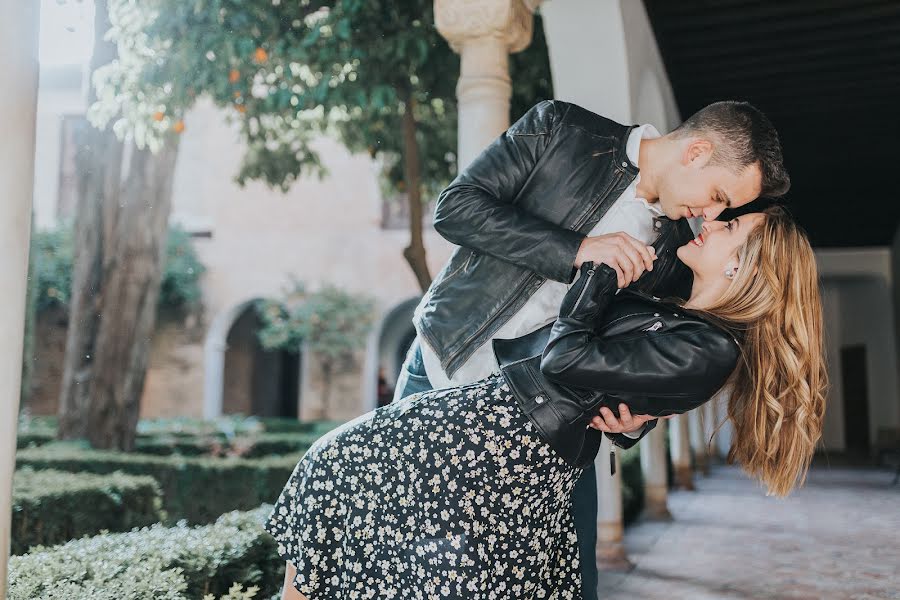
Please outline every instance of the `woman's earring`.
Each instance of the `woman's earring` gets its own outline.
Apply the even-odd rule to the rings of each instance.
[[[729,268],[725,270],[725,276],[730,279],[733,279],[737,270],[737,266],[733,268]]]

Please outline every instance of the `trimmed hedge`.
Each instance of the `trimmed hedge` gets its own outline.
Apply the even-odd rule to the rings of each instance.
[[[117,471],[135,475],[149,475],[159,483],[163,496],[163,507],[168,515],[164,523],[173,524],[181,518],[192,524],[210,523],[223,513],[232,510],[247,510],[276,499],[303,453],[262,458],[258,459],[172,456],[164,457],[145,454],[86,449],[68,444],[51,444],[41,447],[22,450],[16,454],[16,468],[53,469],[71,472],[81,472],[105,475]]]
[[[34,470],[29,467],[16,471],[13,478],[11,554],[23,554],[30,546],[59,544],[86,535],[94,535],[105,529],[109,531],[127,531],[133,528],[152,524],[166,518],[162,506],[162,495],[157,483],[152,477],[128,475],[118,472],[107,475],[76,474],[55,470]]]
[[[137,440],[135,451],[160,456],[169,456],[176,454],[187,456],[237,456],[245,458],[258,458],[275,455],[304,452],[323,434],[316,432],[291,432],[287,433],[267,433],[247,435],[237,435],[229,439],[218,436],[161,435]]]
[[[267,433],[255,436],[243,438],[236,438],[231,441],[231,449],[238,452],[245,458],[259,458],[274,455],[294,454],[304,452],[317,440],[322,436],[325,432],[293,432],[289,433]]]
[[[8,600],[112,600],[135,599],[194,600],[226,594],[235,582],[259,588],[258,594],[245,597],[277,599],[283,582],[285,563],[278,555],[275,540],[261,527],[274,506],[266,503],[249,512],[224,514],[213,524],[191,528],[182,521],[170,529],[159,524],[126,533],[111,533],[77,540],[55,547],[36,546],[29,554],[11,557],[9,563]],[[243,597],[235,592],[231,598]]]
[[[23,432],[21,431],[17,433],[17,449],[21,449],[40,446],[54,441],[56,434],[55,430],[31,430],[33,431]]]

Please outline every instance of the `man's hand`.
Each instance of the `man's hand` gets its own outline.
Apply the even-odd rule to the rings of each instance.
[[[657,258],[654,248],[644,244],[625,232],[618,232],[598,236],[588,237],[583,240],[576,256],[575,267],[580,268],[583,263],[589,261],[606,264],[617,271],[618,287],[623,288],[637,280],[645,270],[653,270],[653,261]]]
[[[609,433],[629,433],[638,430],[648,421],[656,418],[669,419],[675,415],[669,415],[662,417],[655,417],[651,415],[632,415],[626,404],[620,402],[619,409],[620,417],[617,419],[610,409],[606,407],[601,407],[598,416],[593,417],[589,425],[592,428]]]

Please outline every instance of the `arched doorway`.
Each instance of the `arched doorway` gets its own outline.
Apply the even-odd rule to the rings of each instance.
[[[280,350],[265,350],[256,336],[261,324],[255,308],[257,300],[253,299],[242,303],[219,315],[210,328],[205,346],[206,363],[204,417],[211,418],[225,414],[241,414],[265,417],[282,417],[297,418],[299,413],[301,369],[301,351],[291,352]]]
[[[387,312],[379,328],[378,341],[377,405],[382,406],[389,403],[393,395],[398,376],[408,350],[416,336],[416,332],[412,322],[413,313],[420,300],[419,298],[410,298]]]

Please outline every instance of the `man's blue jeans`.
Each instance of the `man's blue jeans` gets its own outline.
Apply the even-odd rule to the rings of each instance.
[[[596,469],[591,464],[577,481],[573,491],[572,504],[573,517],[578,540],[584,600],[597,600],[598,572],[596,562],[596,536],[597,506]],[[397,401],[411,394],[432,389],[432,386],[427,376],[421,354],[420,342],[418,336],[410,347],[398,378],[393,401]]]

